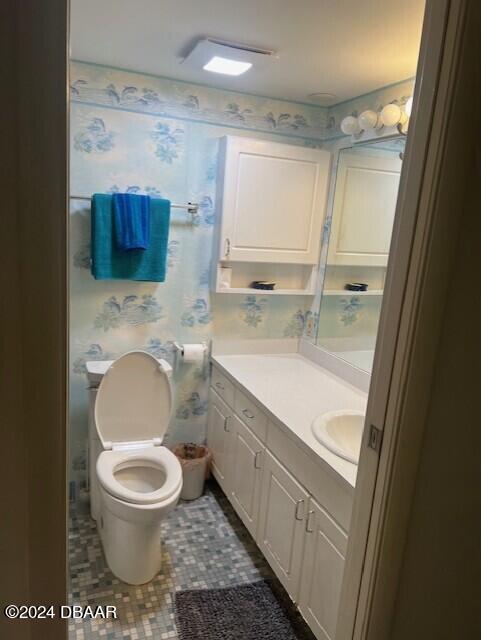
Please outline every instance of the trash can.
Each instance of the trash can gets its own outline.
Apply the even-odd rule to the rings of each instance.
[[[194,500],[198,498],[202,495],[204,488],[204,483],[209,474],[210,469],[211,453],[206,446],[189,443],[182,443],[173,447],[173,452],[179,460],[182,467],[183,477],[183,487],[180,497],[184,500]]]

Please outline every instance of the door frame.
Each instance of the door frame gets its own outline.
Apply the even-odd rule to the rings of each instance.
[[[440,187],[440,172],[449,140],[451,120],[461,48],[469,0],[427,0],[410,131],[406,146],[381,315],[365,425],[377,427],[381,432],[381,449],[379,453],[367,447],[370,428],[365,429],[359,467],[336,635],[337,640],[388,639],[396,597],[418,464],[423,438],[423,428],[429,405],[429,391],[435,369],[436,351],[442,324],[442,309],[447,295],[448,277],[456,241],[457,222],[438,198]]]
[[[0,400],[2,408],[1,433],[4,455],[2,469],[5,480],[0,489],[4,519],[0,528],[0,551],[2,571],[0,582],[0,636],[15,640],[61,640],[67,637],[67,620],[57,616],[51,620],[8,620],[2,609],[7,605],[67,605],[67,470],[68,362],[68,61],[69,0],[57,0],[41,3],[30,0],[6,0],[1,4],[0,41],[4,61],[2,137],[6,144],[0,180],[4,200],[2,204],[2,248],[0,276],[2,283],[2,309],[0,313]]]

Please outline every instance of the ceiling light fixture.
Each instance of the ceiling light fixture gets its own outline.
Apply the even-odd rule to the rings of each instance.
[[[203,66],[204,70],[216,73],[233,76],[237,76],[242,74],[249,70],[253,66],[252,63],[218,56],[213,56],[209,62]]]
[[[199,71],[206,71],[231,76],[237,76],[241,75],[253,67],[260,69],[269,61],[279,59],[272,50],[220,40],[210,37],[198,40],[181,61],[182,64]]]

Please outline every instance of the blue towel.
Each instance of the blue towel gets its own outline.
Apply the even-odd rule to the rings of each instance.
[[[150,197],[146,195],[140,195],[128,193],[114,193],[113,198],[114,224],[115,234],[117,245],[121,250],[147,249],[149,245],[150,231]]]
[[[114,219],[112,201],[112,196],[104,194],[93,194],[91,205],[91,253],[92,259],[91,272],[96,280],[111,279],[116,279],[161,282],[165,281],[168,237],[170,221],[170,201],[161,199],[151,199],[150,208],[150,242],[147,250],[139,250],[123,251],[117,247],[114,230]]]

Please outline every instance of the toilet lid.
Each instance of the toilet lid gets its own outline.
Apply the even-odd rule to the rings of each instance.
[[[95,423],[99,437],[105,448],[111,448],[111,443],[133,443],[162,439],[168,427],[172,408],[172,392],[169,377],[162,364],[149,353],[141,351],[132,351],[120,357],[108,368],[99,386],[95,403]]]

